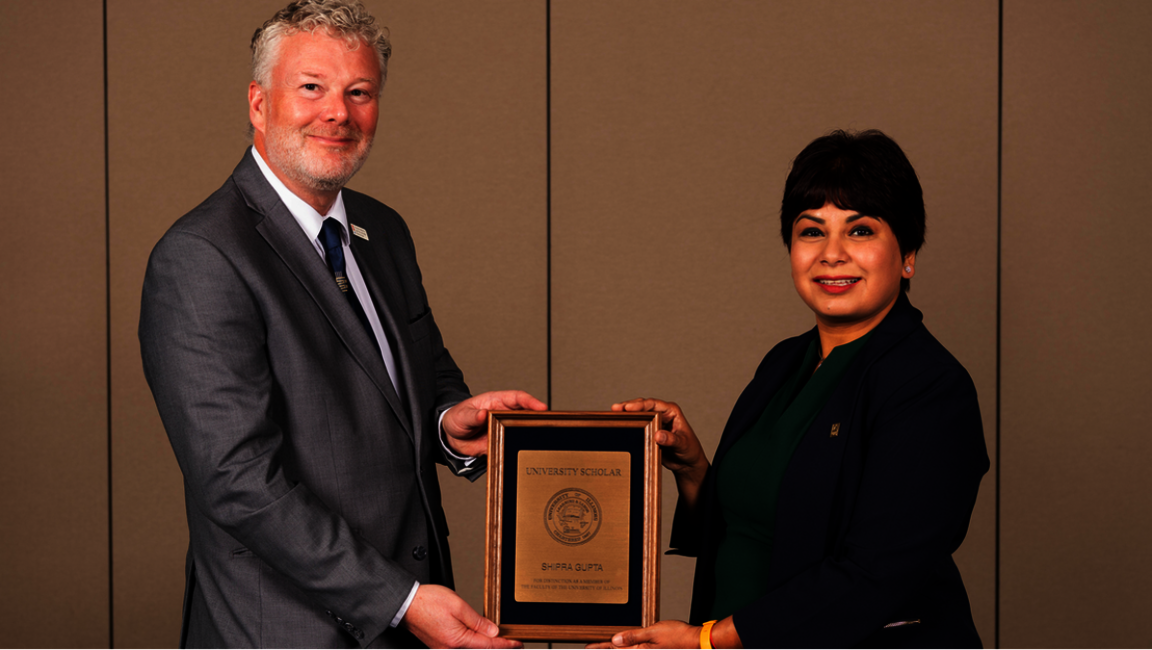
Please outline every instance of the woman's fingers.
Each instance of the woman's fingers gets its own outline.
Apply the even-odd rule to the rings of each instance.
[[[678,433],[673,431],[661,429],[655,433],[655,440],[658,445],[678,454],[686,451],[691,447],[688,437],[685,433]]]
[[[663,463],[665,467],[675,472],[695,468],[703,457],[703,452],[692,428],[688,422],[678,404],[654,398],[636,398],[611,405],[614,411],[633,412],[656,412],[660,414],[660,430],[655,433],[655,441],[662,450]]]
[[[611,406],[612,411],[635,412],[656,412],[661,414],[661,425],[666,426],[679,420],[682,425],[688,427],[687,422],[678,404],[654,398],[636,398],[624,402],[616,403]]]
[[[637,398],[618,403],[612,404],[612,410],[617,411],[651,411],[662,412],[666,410],[670,407],[676,407],[676,404],[653,398]]]

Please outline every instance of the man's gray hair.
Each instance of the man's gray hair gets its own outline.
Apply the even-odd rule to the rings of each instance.
[[[253,78],[259,85],[268,88],[272,67],[277,57],[278,45],[283,38],[301,32],[313,33],[319,29],[346,40],[350,49],[355,49],[363,43],[375,48],[380,66],[380,83],[382,87],[387,75],[387,63],[392,51],[386,28],[377,24],[360,0],[296,0],[278,12],[254,33],[251,44],[252,53]]]

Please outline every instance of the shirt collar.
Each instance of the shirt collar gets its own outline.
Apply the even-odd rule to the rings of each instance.
[[[344,204],[342,198],[342,191],[338,193],[336,200],[327,215],[322,215],[305,201],[288,189],[284,184],[275,174],[261,156],[253,145],[251,151],[258,166],[263,174],[284,204],[300,226],[310,241],[314,242],[318,239],[322,224],[326,218],[336,218],[342,227],[341,232],[342,243],[348,244],[348,222]]]

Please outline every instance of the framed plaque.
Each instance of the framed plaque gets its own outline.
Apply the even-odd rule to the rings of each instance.
[[[502,636],[522,640],[551,641],[605,641],[618,631],[648,626],[658,621],[660,508],[660,457],[654,436],[660,425],[657,413],[492,411],[489,415],[489,442],[485,604],[486,616],[499,626]]]

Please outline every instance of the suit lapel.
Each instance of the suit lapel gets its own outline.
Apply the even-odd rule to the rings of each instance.
[[[233,174],[250,207],[264,216],[256,225],[256,229],[291,271],[318,306],[353,357],[381,392],[397,416],[409,437],[414,438],[409,420],[389,377],[383,361],[332,277],[330,271],[302,231],[299,225],[264,178],[249,151]]]
[[[406,343],[412,339],[407,316],[401,306],[407,304],[397,289],[400,285],[399,275],[388,251],[388,246],[381,242],[374,243],[352,236],[351,246],[382,323],[390,340],[396,365],[396,369],[404,390],[404,399],[409,407],[414,430],[423,430],[424,405],[420,403],[416,378],[413,374],[414,361],[411,357],[411,349]],[[349,211],[350,223],[353,216],[346,196],[345,204]]]

